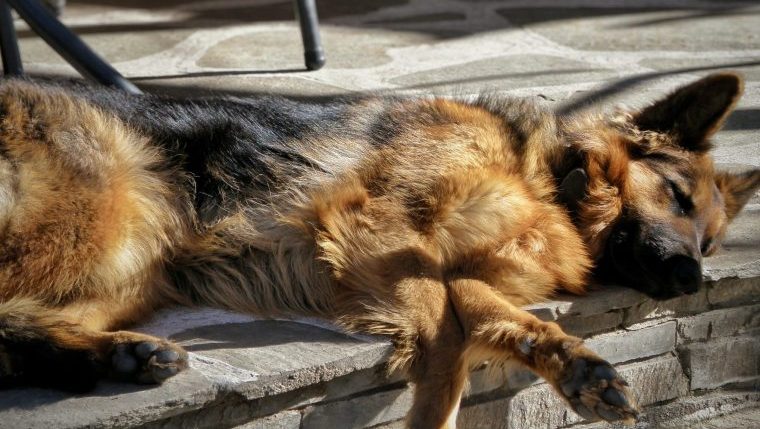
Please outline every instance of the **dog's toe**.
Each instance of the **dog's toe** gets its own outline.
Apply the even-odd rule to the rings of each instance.
[[[613,388],[608,388],[602,393],[601,397],[605,403],[615,406],[620,407],[625,407],[630,405],[625,397],[622,392]]]
[[[136,357],[131,354],[125,344],[119,344],[116,348],[111,358],[112,370],[121,375],[126,375],[135,373],[138,368],[138,361]]]
[[[159,344],[153,342],[147,341],[143,341],[145,342],[138,343],[135,347],[134,351],[137,356],[142,359],[149,359],[151,354],[155,352],[159,348]]]
[[[158,341],[142,341],[133,343],[122,343],[115,346],[111,356],[111,372],[116,378],[144,384],[154,384],[161,383],[173,376],[183,369],[187,367],[187,354],[180,348],[168,342]]]

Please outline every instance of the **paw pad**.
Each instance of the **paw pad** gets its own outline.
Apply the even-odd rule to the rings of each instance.
[[[153,384],[160,383],[175,375],[181,370],[187,367],[187,356],[185,352],[169,343],[165,343],[150,341],[144,341],[133,343],[124,343],[116,345],[111,356],[111,371],[116,378],[133,381],[145,384]]]

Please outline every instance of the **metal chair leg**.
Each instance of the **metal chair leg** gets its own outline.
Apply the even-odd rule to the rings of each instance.
[[[319,31],[319,27],[315,0],[294,0],[296,13],[297,18],[299,22],[304,48],[305,62],[308,70],[319,70],[325,63],[325,57],[321,42]]]
[[[84,76],[104,85],[121,89],[134,94],[142,93],[137,87],[126,79],[96,54],[75,34],[54,17],[51,12],[36,0],[6,0],[40,37],[80,73]]]
[[[4,75],[9,76],[19,76],[23,74],[23,69],[18,46],[17,38],[14,26],[10,7],[5,0],[0,0],[0,53],[2,60]]]
[[[139,95],[141,91],[96,54],[72,32],[53,16],[54,15],[36,0],[0,0],[0,44],[4,73],[8,75],[21,75],[23,71],[16,35],[9,6],[12,6],[38,35],[82,75],[104,85],[118,88]],[[318,70],[326,63],[318,28],[318,21],[315,0],[294,0],[296,13],[301,30],[306,66],[308,70]]]

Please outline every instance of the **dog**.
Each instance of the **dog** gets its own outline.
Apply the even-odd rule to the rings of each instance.
[[[187,353],[172,341],[123,330],[169,305],[205,305],[264,316],[314,316],[328,319],[349,331],[389,336],[395,348],[388,371],[402,371],[415,388],[407,425],[417,428],[453,426],[468,372],[475,364],[516,361],[547,380],[577,413],[584,418],[631,421],[638,415],[634,395],[612,366],[552,322],[544,322],[520,308],[559,291],[581,294],[594,273],[604,274],[659,298],[694,292],[701,284],[701,259],[718,249],[727,225],[760,186],[760,170],[738,174],[714,171],[709,137],[718,131],[742,94],[742,79],[733,73],[707,76],[638,111],[587,112],[562,118],[535,101],[489,95],[470,100],[369,96],[319,103],[298,102],[276,97],[180,99],[130,95],[111,90],[10,79],[0,83],[0,382],[1,386],[38,385],[84,393],[105,377],[140,383],[161,383],[187,367]]]

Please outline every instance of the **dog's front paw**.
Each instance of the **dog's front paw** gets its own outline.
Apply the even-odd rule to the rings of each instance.
[[[142,341],[128,342],[116,344],[111,354],[111,373],[115,378],[145,384],[155,384],[163,382],[188,366],[187,352],[172,343],[156,339],[155,341]]]
[[[576,357],[569,362],[559,382],[559,389],[575,411],[584,418],[590,420],[622,421],[628,423],[633,423],[638,415],[636,403],[628,384],[623,380],[609,363],[600,359],[589,357]]]

